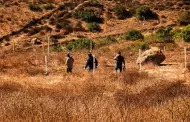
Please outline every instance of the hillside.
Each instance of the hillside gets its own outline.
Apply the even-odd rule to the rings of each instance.
[[[80,37],[97,38],[104,37],[110,35],[119,35],[124,33],[131,29],[136,29],[142,32],[147,32],[151,33],[155,30],[162,27],[173,26],[178,25],[178,17],[180,12],[189,10],[188,6],[190,2],[186,1],[176,1],[172,0],[168,1],[157,1],[157,2],[145,0],[139,1],[121,1],[113,2],[115,1],[102,1],[91,3],[93,4],[87,3],[83,5],[83,1],[70,1],[66,2],[64,7],[64,2],[54,1],[50,5],[46,2],[41,2],[30,3],[19,1],[6,1],[2,4],[0,8],[1,14],[1,19],[0,28],[1,26],[0,35],[0,40],[3,42],[2,45],[7,45],[11,46],[13,43],[18,43],[18,46],[23,45],[27,45],[28,41],[34,38],[39,38],[43,42],[47,42],[47,35],[54,37],[60,42],[68,41]],[[138,8],[139,6],[146,5],[150,7],[159,17],[156,19],[141,21],[132,16],[124,19],[119,19],[112,9],[116,6],[123,5],[123,2],[128,11],[131,11],[133,14],[134,9]],[[97,16],[101,18],[103,22],[100,23],[101,31],[94,33],[88,31],[87,23],[81,19],[77,19],[72,17],[74,12],[82,10],[83,9],[90,9],[94,11]],[[33,11],[29,9],[30,5],[35,5],[41,9],[39,10],[33,10]],[[53,7],[49,9],[45,9],[48,5]],[[71,12],[69,16],[68,12]],[[69,25],[63,25],[67,23]],[[77,9],[73,11],[73,9]],[[6,43],[12,44],[10,45]]]

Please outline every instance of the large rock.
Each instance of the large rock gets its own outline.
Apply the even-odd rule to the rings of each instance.
[[[164,54],[163,54],[159,48],[155,47],[151,47],[151,49],[147,50],[143,53],[141,54],[139,58],[138,58],[136,63],[138,64],[142,63],[140,64],[145,64],[149,62],[151,62],[156,65],[160,65],[160,63],[162,63],[166,58]]]

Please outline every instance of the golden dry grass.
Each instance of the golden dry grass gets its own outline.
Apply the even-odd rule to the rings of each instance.
[[[179,122],[183,121],[188,122],[190,118],[189,106],[190,98],[190,87],[184,84],[184,81],[175,80],[171,81],[151,76],[145,72],[139,73],[135,66],[128,66],[127,72],[119,73],[113,73],[113,67],[108,67],[105,65],[109,61],[112,63],[113,54],[106,52],[106,55],[95,50],[95,54],[99,54],[98,58],[101,66],[96,70],[95,74],[84,71],[83,66],[87,52],[83,51],[73,52],[72,54],[75,59],[75,66],[72,74],[68,74],[65,72],[64,61],[66,52],[60,53],[52,53],[50,57],[50,72],[49,76],[44,76],[44,61],[42,54],[39,52],[26,52],[13,54],[1,55],[0,68],[1,66],[0,77],[0,121],[4,122],[15,121],[45,121],[43,122],[76,121],[84,122],[89,121],[98,121],[103,122],[112,121],[116,122],[120,121],[133,122]],[[128,62],[128,65],[134,63]],[[128,53],[124,52],[125,56]]]

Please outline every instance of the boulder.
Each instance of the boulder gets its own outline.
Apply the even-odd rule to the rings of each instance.
[[[151,62],[156,65],[160,65],[160,63],[161,63],[167,58],[165,56],[159,48],[155,47],[151,47],[151,49],[147,50],[141,54],[139,58],[138,58],[136,63],[139,64],[141,63],[142,65],[147,63],[150,62]]]

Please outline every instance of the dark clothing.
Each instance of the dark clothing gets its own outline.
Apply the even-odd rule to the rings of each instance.
[[[98,65],[98,63],[97,59],[94,57],[92,55],[88,55],[88,57],[85,67],[86,69],[88,66],[88,70],[91,71],[93,70],[93,62],[94,64],[95,63],[95,67],[96,69]],[[94,61],[94,58],[95,58],[95,62]]]
[[[117,66],[116,64],[115,71],[117,71],[119,69],[120,72],[122,72],[122,66]]]
[[[68,53],[66,57],[66,63],[65,61],[66,65],[66,69],[67,73],[71,73],[73,68],[74,59],[73,59]]]
[[[71,57],[66,57],[66,64],[67,68],[72,69],[73,67],[74,59]]]
[[[116,60],[116,64],[115,71],[117,71],[119,69],[121,73],[123,65],[123,63],[125,67],[125,62],[124,57],[120,55],[115,55],[117,56],[113,59]]]
[[[71,73],[72,72],[72,68],[67,68],[67,73]]]

